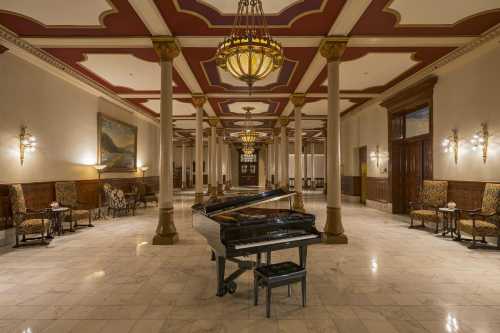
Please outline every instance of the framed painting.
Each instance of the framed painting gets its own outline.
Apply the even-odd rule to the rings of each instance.
[[[102,114],[98,112],[98,156],[99,164],[103,164],[107,166],[103,172],[135,172],[137,169],[137,127]]]

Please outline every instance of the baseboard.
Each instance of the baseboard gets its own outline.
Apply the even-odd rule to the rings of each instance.
[[[350,195],[342,194],[342,201],[352,203],[360,203],[360,196],[354,196]]]
[[[392,203],[386,202],[382,202],[370,200],[366,200],[366,206],[371,208],[375,209],[388,213],[392,213]]]

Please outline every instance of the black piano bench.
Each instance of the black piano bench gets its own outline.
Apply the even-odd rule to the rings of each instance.
[[[260,266],[254,269],[254,306],[258,305],[258,294],[260,286],[267,288],[267,293],[266,314],[268,319],[270,317],[271,299],[271,289],[277,287],[287,285],[288,287],[288,296],[291,297],[291,292],[290,285],[294,283],[301,282],[302,296],[302,306],[306,307],[306,269],[292,262],[284,262],[273,264]]]

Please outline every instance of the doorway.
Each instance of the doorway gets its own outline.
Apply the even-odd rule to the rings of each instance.
[[[258,153],[257,149],[252,155],[245,155],[240,149],[239,154],[239,186],[258,186],[259,182],[258,183],[259,178],[258,157]]]
[[[360,147],[358,151],[359,155],[359,163],[360,185],[360,201],[362,204],[366,204],[366,202],[368,194],[368,185],[367,187],[368,179],[368,175],[367,152],[367,146],[362,146],[364,147]]]

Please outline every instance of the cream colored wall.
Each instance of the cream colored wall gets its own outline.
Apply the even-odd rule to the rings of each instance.
[[[97,115],[99,111],[138,127],[138,162],[150,166],[147,175],[158,175],[159,131],[155,125],[139,118],[107,101],[96,97],[8,53],[3,53],[0,57],[0,97],[1,104],[0,113],[0,165],[3,169],[0,173],[0,183],[90,179],[97,178],[96,171],[90,166],[96,163],[97,153]],[[36,152],[28,154],[22,167],[19,161],[19,142],[18,137],[21,125],[26,125],[32,134],[37,137],[39,145]],[[104,174],[104,177],[137,177],[141,173],[121,173],[119,174]]]
[[[355,114],[348,115],[342,118],[341,125],[341,156],[344,176],[359,176],[359,148],[367,145],[368,159],[368,177],[388,177],[387,171],[388,155],[387,110],[377,105]],[[379,149],[381,156],[378,168],[376,162],[370,159],[370,154],[376,151],[376,145],[379,145]]]
[[[500,46],[458,68],[453,68],[451,72],[440,74],[434,93],[434,178],[451,180],[488,181],[500,181],[500,63]],[[483,163],[481,151],[474,152],[471,148],[470,140],[475,132],[479,130],[482,122],[487,122],[491,134],[487,164]],[[455,164],[452,154],[445,153],[441,144],[444,138],[450,135],[453,128],[458,129],[459,141],[459,155],[458,164]]]

